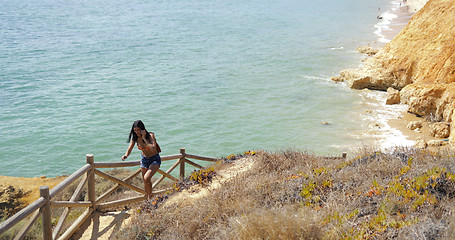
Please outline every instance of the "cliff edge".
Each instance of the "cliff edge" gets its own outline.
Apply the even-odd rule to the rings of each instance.
[[[399,96],[400,103],[409,105],[409,112],[446,124],[451,133],[447,134],[451,143],[455,144],[455,124],[451,124],[455,119],[455,14],[455,0],[429,0],[422,9],[415,13],[407,25],[393,40],[388,43],[372,57],[365,60],[363,68],[359,69],[350,69],[341,71],[339,77],[332,78],[336,81],[345,81],[351,88],[358,89],[367,88],[377,90],[385,90],[392,88],[400,91]]]

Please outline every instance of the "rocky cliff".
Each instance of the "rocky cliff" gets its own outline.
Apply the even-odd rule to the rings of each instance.
[[[429,0],[422,9],[415,13],[405,28],[390,42],[381,49],[373,57],[366,59],[362,69],[350,69],[342,71],[334,80],[347,82],[350,87],[356,89],[368,88],[378,90],[396,89],[400,91],[400,102],[410,106],[409,111],[423,117],[431,117],[435,121],[440,121],[450,125],[450,142],[455,144],[455,123],[451,124],[455,119],[455,0]]]

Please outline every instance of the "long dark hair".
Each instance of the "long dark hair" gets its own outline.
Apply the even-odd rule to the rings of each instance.
[[[138,137],[134,130],[135,127],[139,127],[141,130],[145,130],[146,131],[146,135],[147,139],[149,137],[149,133],[145,128],[145,127],[144,123],[140,120],[136,120],[133,124],[128,138],[127,143],[130,143],[131,139],[131,137],[134,142],[137,142]]]

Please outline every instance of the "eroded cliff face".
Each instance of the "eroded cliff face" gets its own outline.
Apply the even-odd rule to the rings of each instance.
[[[436,120],[450,123],[455,122],[455,0],[429,0],[423,8],[414,14],[407,26],[390,42],[383,47],[376,55],[366,60],[362,69],[350,69],[340,72],[340,76],[333,80],[346,81],[351,88],[360,89],[366,88],[378,90],[386,90],[390,87],[400,90],[400,102],[410,106],[410,112],[423,116],[431,116]],[[449,140],[455,144],[455,123],[452,123]]]

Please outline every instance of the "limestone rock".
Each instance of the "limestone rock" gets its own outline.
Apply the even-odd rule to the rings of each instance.
[[[355,49],[361,53],[365,54],[369,56],[375,55],[379,50],[370,46],[365,46],[361,47],[357,47],[359,48]]]
[[[370,85],[371,81],[371,77],[369,76],[359,76],[359,77],[347,79],[349,80],[348,83],[351,88],[356,89],[361,89],[366,88]]]
[[[439,139],[436,139],[428,141],[428,146],[433,147],[437,147],[442,146],[447,144],[447,142]]]
[[[450,89],[452,87],[445,85],[433,85],[411,84],[402,89],[400,93],[401,101],[404,104],[409,104],[409,111],[417,114],[423,116],[428,116],[432,114],[438,118],[436,120],[443,118],[442,114],[437,114],[444,112],[444,108],[447,107],[447,104],[440,101],[440,100],[445,94],[446,89]]]
[[[344,81],[342,77],[340,76],[335,76],[331,77],[331,80],[337,82],[343,82]]]
[[[432,136],[439,138],[445,138],[449,137],[450,133],[450,127],[447,123],[441,122],[436,123],[430,124],[430,132]]]
[[[407,128],[413,130],[419,129],[422,128],[423,124],[422,125],[422,121],[411,121],[413,122],[409,122],[407,125]]]
[[[340,71],[340,76],[336,77],[332,77],[332,81],[343,81],[347,83],[350,88],[355,89],[364,89],[366,88],[374,90],[386,90],[390,87],[397,89],[401,89],[407,85],[401,82],[397,81],[392,71],[388,70],[382,70],[378,64],[377,60],[367,59],[366,63],[368,63],[369,68],[359,69],[348,69]]]
[[[455,146],[455,123],[452,122],[450,129],[451,135],[450,133],[449,142],[453,145],[451,146]],[[455,121],[455,113],[454,111],[451,119],[454,121]]]
[[[427,143],[421,138],[419,136],[416,140],[415,148],[416,146],[416,148],[425,149],[427,147]]]
[[[393,88],[388,88],[387,91],[388,95],[387,96],[386,104],[388,105],[399,104],[400,102],[400,92],[397,90]]]
[[[363,72],[358,69],[347,69],[340,72],[340,76],[336,77],[332,77],[332,80],[341,82],[342,81],[346,82],[352,88],[357,89],[361,89],[365,88],[371,84],[369,84],[370,80],[369,77]]]

